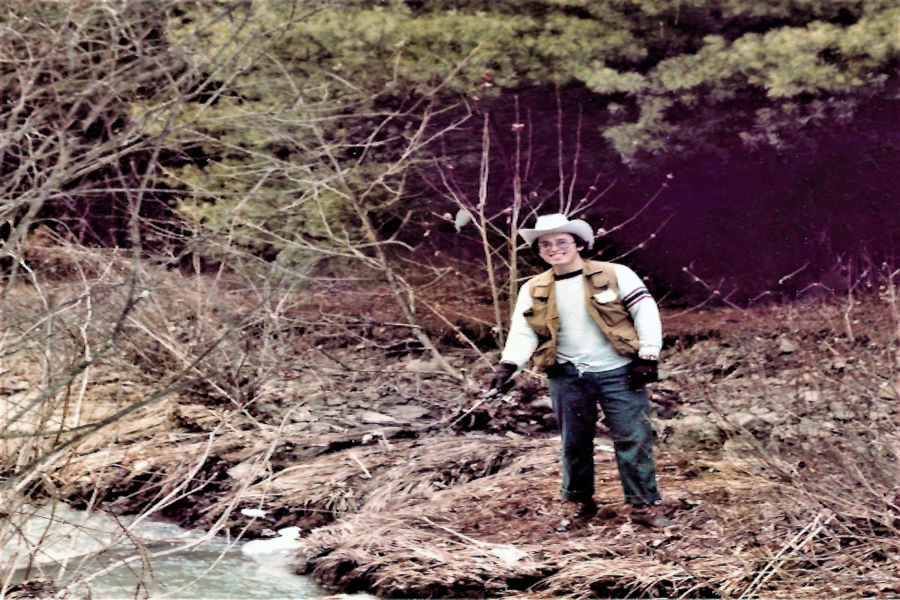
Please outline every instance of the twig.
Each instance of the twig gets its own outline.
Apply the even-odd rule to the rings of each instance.
[[[348,451],[348,455],[359,465],[367,479],[371,479],[372,476],[368,469],[356,455],[353,451]]]
[[[443,429],[442,432],[445,432],[450,429],[460,421],[466,417],[487,401],[500,396],[499,391],[494,390],[494,393],[489,392],[485,394],[470,407]]]
[[[807,525],[782,547],[760,572],[754,580],[744,591],[738,598],[747,598],[755,594],[757,590],[776,574],[779,568],[786,561],[781,557],[790,550],[798,551],[821,532],[834,515],[830,514],[824,522],[820,524],[824,511],[818,513],[812,522]],[[805,533],[805,538],[798,544],[797,542]]]

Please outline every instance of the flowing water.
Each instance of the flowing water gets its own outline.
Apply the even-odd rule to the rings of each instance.
[[[234,543],[219,537],[208,538],[202,531],[187,530],[163,522],[118,520],[103,514],[77,511],[62,504],[49,508],[25,508],[30,515],[23,523],[18,534],[5,536],[0,547],[0,561],[5,566],[17,565],[11,582],[40,578],[71,586],[72,592],[99,600],[128,598],[173,599],[264,599],[279,598],[316,599],[329,595],[309,578],[295,575],[290,571],[289,554],[294,544],[293,530],[273,540]],[[360,598],[372,598],[366,595],[356,595]],[[122,533],[127,526],[128,536]]]

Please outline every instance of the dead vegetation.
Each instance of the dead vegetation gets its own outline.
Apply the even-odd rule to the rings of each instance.
[[[124,319],[126,335],[100,360],[71,378],[76,394],[44,395],[63,424],[95,424],[124,407],[135,407],[123,418],[82,439],[58,460],[50,461],[23,491],[122,513],[148,510],[185,524],[256,538],[286,526],[301,526],[304,535],[296,567],[336,591],[366,591],[393,597],[837,597],[890,596],[900,593],[897,488],[897,314],[891,288],[847,302],[667,314],[663,380],[652,389],[660,447],[657,466],[667,509],[678,526],[654,532],[630,524],[611,454],[598,445],[598,500],[605,504],[596,520],[563,533],[555,530],[569,508],[558,497],[558,443],[543,381],[536,375],[521,377],[511,403],[487,403],[466,414],[479,397],[442,373],[386,313],[329,309],[329,294],[295,296],[149,267],[138,278],[151,292]],[[8,297],[60,332],[55,351],[72,353],[67,330],[103,331],[99,321],[120,313],[66,302],[103,283],[104,267],[98,253],[89,285],[15,289]],[[53,369],[23,345],[7,349],[2,400],[14,409],[48,388],[33,385]],[[463,346],[445,345],[441,351],[456,369],[484,379],[488,363]],[[3,450],[7,474],[21,466],[24,438],[5,438]],[[39,291],[67,310],[41,311],[26,299]],[[158,385],[170,373],[181,373],[177,386]],[[111,305],[121,307],[129,295],[106,295]],[[47,427],[23,418],[7,427]],[[264,510],[264,518],[246,517],[242,509]]]
[[[208,127],[197,119],[220,98],[231,98],[248,62],[240,26],[204,53],[161,39],[165,3],[145,16],[106,3],[71,7],[34,3],[37,13],[10,16],[9,102],[3,107],[10,143],[5,155],[3,265],[0,315],[0,549],[19,539],[30,501],[49,499],[116,513],[138,512],[246,537],[267,535],[279,527],[298,525],[305,535],[296,566],[336,590],[367,590],[385,596],[589,597],[594,596],[776,597],[895,596],[899,594],[897,414],[900,331],[897,272],[869,273],[870,290],[846,280],[816,289],[843,294],[814,303],[743,310],[723,308],[666,314],[665,378],[655,388],[661,485],[677,527],[663,533],[631,527],[610,456],[598,447],[600,517],[578,530],[555,531],[567,508],[559,499],[554,422],[540,375],[522,377],[511,403],[474,406],[495,357],[506,312],[502,295],[514,296],[520,262],[517,229],[552,202],[515,188],[510,215],[487,208],[485,193],[499,183],[482,168],[478,196],[445,198],[446,216],[397,212],[409,202],[395,176],[419,162],[433,134],[425,125],[441,111],[422,103],[417,123],[398,138],[397,156],[382,163],[335,159],[335,148],[350,146],[375,155],[383,143],[373,135],[359,147],[352,105],[295,103],[279,135],[307,151],[299,162],[223,140],[189,161],[245,154],[250,170],[228,168],[223,187],[165,183],[166,157]],[[227,211],[221,237],[198,223],[174,222],[163,205],[183,192],[202,202],[226,202],[223,190],[248,190],[247,207],[269,196],[274,172],[303,183],[301,196],[271,210]],[[433,232],[455,242],[464,224],[479,247],[453,257],[423,257],[403,240]],[[575,175],[559,163],[560,210],[584,210],[606,192],[596,189],[580,201],[575,194]],[[255,122],[271,133],[272,116],[248,103],[230,121],[239,138]],[[0,596],[13,589],[12,574],[42,550],[38,541],[16,565],[0,560]],[[342,223],[318,203],[336,192],[346,201],[351,220]],[[256,238],[277,239],[286,261],[261,258]],[[52,575],[60,588],[83,576],[57,565],[29,576]],[[314,268],[337,259],[352,277],[326,277]],[[218,8],[196,30],[236,16],[231,5]],[[86,248],[91,240],[127,244],[132,250]],[[401,114],[385,114],[375,130],[392,130]],[[346,99],[368,100],[369,92],[351,83]],[[303,203],[312,209],[307,227],[295,227]],[[634,220],[642,209],[607,227],[609,234]],[[489,166],[490,137],[485,134],[481,162]],[[40,225],[48,207],[63,218]],[[15,593],[43,592],[33,580]],[[730,300],[711,287],[708,302]],[[262,510],[266,517],[246,516],[244,509]],[[322,141],[308,148],[307,132]]]
[[[900,580],[890,557],[897,557],[896,524],[862,525],[859,515],[835,513],[791,482],[783,482],[777,473],[761,470],[757,460],[717,459],[663,453],[659,461],[667,507],[679,525],[665,532],[645,530],[628,522],[611,455],[598,456],[599,498],[609,501],[597,518],[579,529],[560,534],[555,528],[567,511],[557,494],[556,443],[547,439],[540,443],[504,441],[504,445],[528,444],[531,449],[493,475],[434,493],[429,500],[386,510],[361,510],[305,537],[298,559],[300,568],[327,585],[344,591],[371,590],[388,597],[482,597],[486,595],[537,597],[832,597],[874,596],[895,593]]]

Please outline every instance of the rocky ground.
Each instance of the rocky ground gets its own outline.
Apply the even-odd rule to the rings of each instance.
[[[122,514],[153,508],[182,525],[216,528],[246,537],[265,537],[282,527],[299,526],[303,535],[295,566],[335,591],[365,591],[392,597],[607,597],[611,596],[768,597],[878,597],[900,595],[900,512],[897,505],[898,332],[896,308],[886,295],[866,299],[742,310],[665,311],[666,342],[661,381],[652,387],[660,483],[668,512],[677,526],[661,532],[631,525],[601,424],[597,449],[598,498],[604,505],[596,519],[563,532],[556,530],[569,508],[557,496],[559,472],[555,422],[541,374],[525,373],[507,398],[478,405],[480,391],[449,378],[400,328],[341,320],[341,328],[324,326],[321,317],[295,316],[292,338],[279,337],[278,353],[296,358],[230,389],[227,377],[182,388],[128,414],[113,427],[85,439],[32,486],[31,494],[51,493],[77,506],[101,506]],[[106,372],[98,365],[84,396],[83,413],[96,419],[147,396],[152,377]],[[495,352],[448,344],[440,347],[449,363],[475,381],[486,381]],[[24,360],[3,373],[3,399],[11,406],[28,392],[30,372]],[[239,403],[225,389],[249,390]],[[139,354],[134,367],[145,374]]]

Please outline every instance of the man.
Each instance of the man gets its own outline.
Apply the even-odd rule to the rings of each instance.
[[[529,280],[520,291],[512,317],[509,336],[490,386],[495,390],[506,390],[512,385],[511,376],[529,360],[546,371],[554,409],[561,428],[562,448],[562,496],[576,505],[572,519],[585,520],[595,515],[593,446],[599,403],[613,439],[618,469],[626,503],[631,504],[631,521],[651,527],[667,527],[674,524],[661,514],[653,459],[649,401],[644,384],[657,381],[657,361],[663,340],[658,307],[645,286],[632,270],[622,265],[582,259],[581,251],[592,246],[594,239],[591,227],[583,220],[570,220],[562,213],[539,216],[534,228],[519,231],[525,241],[534,246],[551,269]]]

